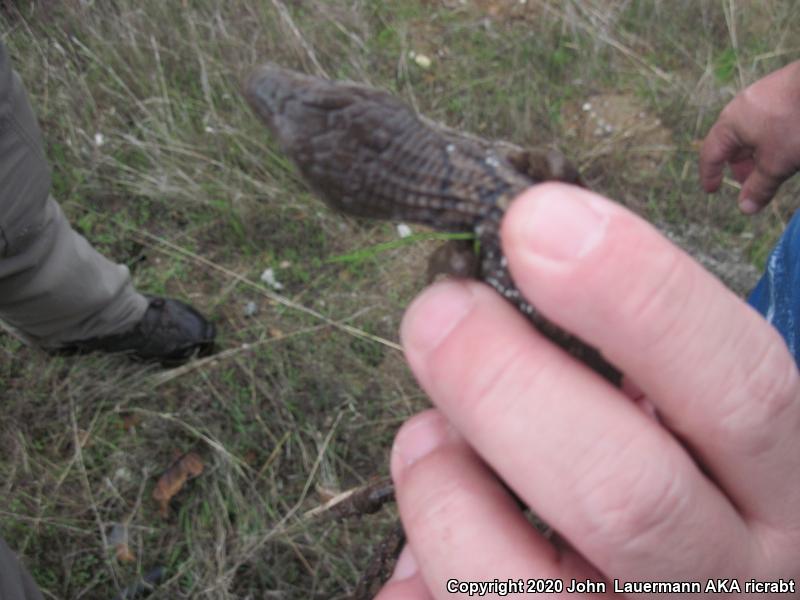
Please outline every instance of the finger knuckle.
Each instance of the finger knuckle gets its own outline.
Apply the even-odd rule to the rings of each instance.
[[[588,537],[599,544],[610,545],[619,551],[635,553],[637,549],[651,547],[654,541],[664,537],[665,532],[677,522],[686,509],[690,494],[686,479],[682,476],[683,470],[643,460],[636,469],[627,464],[626,468],[606,472],[613,473],[602,480],[596,481],[586,493],[586,504],[591,507]]]
[[[686,325],[685,312],[686,305],[692,295],[693,283],[691,270],[687,268],[687,262],[681,254],[671,250],[649,259],[646,268],[631,269],[632,273],[646,273],[646,276],[635,279],[621,308],[623,312],[622,317],[626,320],[631,331],[636,331],[636,344],[642,352],[659,352],[666,344],[673,343],[679,330]]]
[[[529,402],[530,398],[520,392],[520,386],[527,390],[536,389],[548,378],[563,372],[564,360],[558,353],[549,352],[548,345],[538,345],[532,348],[527,344],[511,344],[500,353],[494,354],[491,359],[484,362],[486,368],[471,373],[464,379],[464,389],[459,401],[462,407],[467,407],[472,417],[471,422],[489,428],[503,422],[506,417],[498,410],[498,406],[502,406],[507,410],[513,410],[522,402]]]
[[[457,460],[452,448],[443,448],[435,451],[413,465],[404,479],[398,483],[398,495],[403,521],[406,527],[422,535],[433,535],[449,537],[449,529],[452,523],[457,523],[460,519],[460,514],[465,505],[463,501],[464,489],[458,477],[442,475],[452,472],[452,463]]]
[[[774,433],[777,426],[791,414],[800,420],[800,379],[797,368],[783,341],[776,332],[770,332],[768,338],[758,341],[746,366],[737,365],[736,372],[727,378],[728,384],[720,396],[723,402],[719,424],[721,434],[734,443],[743,451],[756,455],[769,451],[778,441]]]

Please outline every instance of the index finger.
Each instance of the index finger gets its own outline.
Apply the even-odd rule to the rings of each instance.
[[[777,331],[699,265],[638,217],[594,193],[553,183],[535,187],[513,203],[504,222],[503,241],[514,278],[523,293],[549,318],[603,351],[604,355],[642,388],[678,438],[685,441],[746,518],[799,527],[800,481],[786,475],[800,469],[800,380],[795,362]],[[593,246],[578,256],[558,262],[541,258],[543,242],[579,238],[581,234],[570,230],[584,210],[598,215],[604,229],[594,234]],[[553,220],[554,211],[563,216]]]
[[[719,120],[715,123],[704,140],[700,151],[699,160],[700,181],[705,192],[710,193],[718,190],[722,181],[725,164],[734,158],[738,151],[742,148],[742,144],[732,127],[728,123],[723,113]]]

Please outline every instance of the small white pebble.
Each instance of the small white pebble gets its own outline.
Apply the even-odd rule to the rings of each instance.
[[[591,110],[592,106],[590,102],[585,102],[582,106],[582,110],[585,112],[587,112]]]
[[[418,54],[413,57],[413,59],[418,66],[424,69],[430,68],[432,64],[432,60],[427,56],[422,54]]]
[[[500,164],[499,160],[495,157],[490,155],[486,157],[485,161],[488,166],[497,168]]]
[[[132,474],[128,468],[123,466],[118,468],[114,473],[113,480],[118,481],[130,481],[133,479]]]
[[[291,266],[291,262],[287,260],[285,260],[280,262],[279,266],[281,269],[285,269]]]
[[[407,224],[403,223],[399,223],[396,227],[398,234],[400,238],[406,238],[412,235],[412,230]]]
[[[276,280],[275,274],[273,268],[268,268],[263,271],[260,277],[261,281],[265,283],[271,287],[276,290],[282,290],[284,286]]]
[[[244,310],[244,315],[247,317],[252,317],[256,315],[258,311],[257,305],[254,301],[250,301],[246,303]]]
[[[455,145],[451,143],[446,146],[446,152],[450,154],[451,152],[452,154],[455,150]]]
[[[103,134],[98,132],[94,134],[94,143],[96,147],[100,147],[104,145],[105,143],[105,138]]]
[[[205,125],[205,132],[210,133],[215,133],[215,129],[212,127],[207,125],[206,127]]]

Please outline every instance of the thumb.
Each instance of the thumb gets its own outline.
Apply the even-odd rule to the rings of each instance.
[[[783,181],[783,178],[773,176],[764,172],[761,165],[757,164],[743,184],[739,197],[739,204],[740,210],[746,214],[752,214],[756,213],[769,203],[774,196]]]

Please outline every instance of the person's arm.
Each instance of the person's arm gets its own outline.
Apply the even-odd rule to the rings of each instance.
[[[609,585],[602,594],[598,585],[588,597],[611,597],[612,582],[699,582],[733,577],[743,587],[752,578],[792,585],[800,573],[800,478],[800,377],[782,339],[766,321],[649,225],[618,205],[590,192],[561,184],[542,184],[515,200],[503,225],[504,250],[519,289],[551,320],[598,348],[639,386],[658,410],[659,420],[651,418],[624,394],[545,339],[521,315],[487,286],[471,281],[438,283],[422,294],[406,312],[401,336],[410,366],[436,407],[403,425],[392,451],[391,467],[408,542],[393,579],[383,588],[378,600],[447,599],[456,583],[540,579],[550,591],[567,591],[573,579]],[[522,513],[498,477],[557,532],[554,538],[544,538]],[[651,597],[672,597],[661,589]]]
[[[721,185],[725,164],[729,164],[736,180],[743,185],[738,199],[741,210],[749,214],[757,212],[771,200],[782,183],[800,169],[800,61],[796,61],[758,81],[741,92],[727,105],[705,139],[700,154],[700,173],[702,186],[708,192],[716,192]]]

